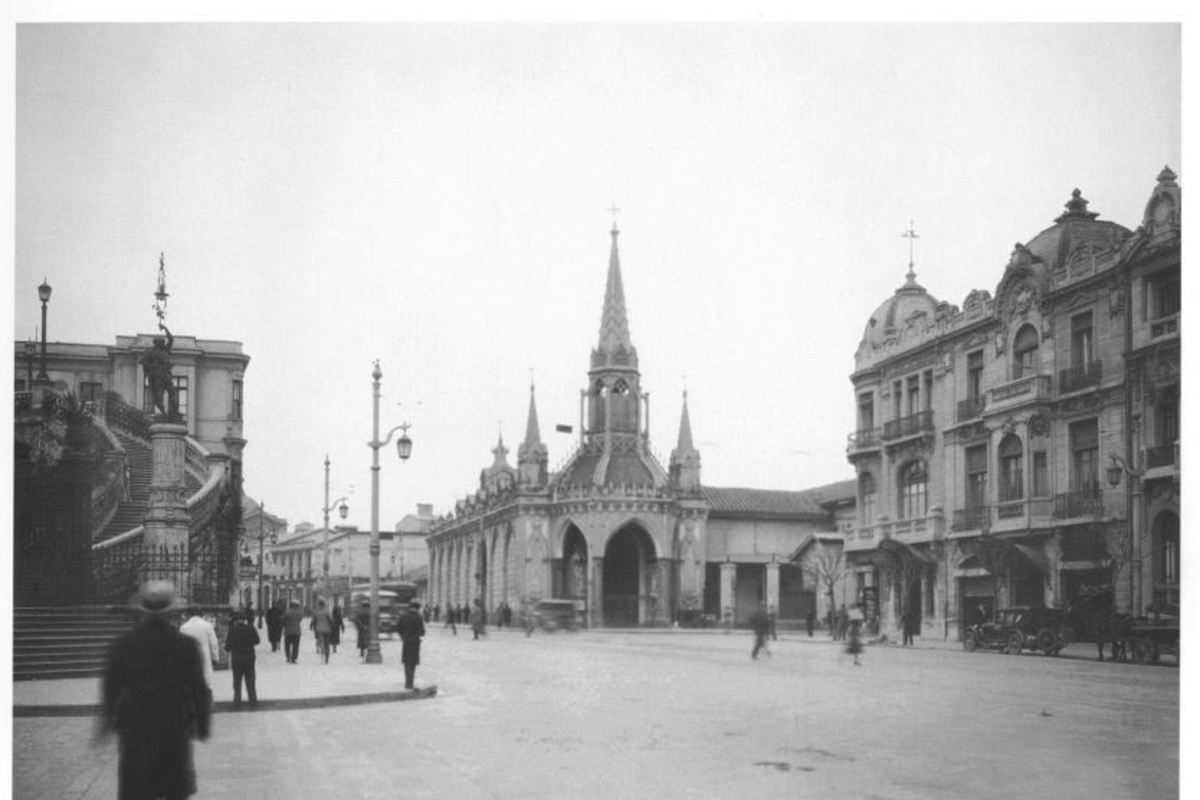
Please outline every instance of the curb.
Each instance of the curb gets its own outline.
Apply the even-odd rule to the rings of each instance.
[[[431,686],[410,690],[301,698],[287,698],[259,701],[255,712],[293,710],[387,702],[396,702],[431,699],[437,696],[437,686]],[[101,704],[77,704],[73,705],[13,705],[13,717],[75,717],[100,716]],[[247,706],[235,706],[232,701],[221,701],[214,704],[213,713],[251,713]]]

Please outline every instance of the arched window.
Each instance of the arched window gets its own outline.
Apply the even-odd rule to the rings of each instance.
[[[998,451],[1000,466],[1000,502],[1023,500],[1023,469],[1023,444],[1020,438],[1013,434],[1009,434],[1002,440]]]
[[[865,471],[859,478],[861,502],[861,521],[864,526],[873,525],[875,514],[876,492],[875,481],[872,474]]]
[[[1013,350],[1013,378],[1016,379],[1037,373],[1037,357],[1039,341],[1039,336],[1034,326],[1027,324],[1020,329],[1014,341]]]
[[[918,460],[907,463],[902,469],[900,475],[901,496],[900,500],[899,517],[906,519],[916,518],[925,516],[927,512],[927,491],[928,477],[926,467],[923,461]]]

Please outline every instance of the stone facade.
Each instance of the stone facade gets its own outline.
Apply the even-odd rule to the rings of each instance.
[[[937,300],[917,283],[911,264],[906,283],[871,316],[857,351],[853,380],[858,423],[846,451],[858,475],[857,519],[845,542],[864,604],[878,629],[894,633],[905,610],[919,619],[920,633],[949,638],[996,607],[1014,605],[1062,607],[1090,603],[1140,613],[1158,595],[1178,599],[1178,459],[1173,449],[1178,437],[1180,197],[1174,174],[1164,169],[1137,230],[1100,220],[1077,189],[1053,225],[1014,249],[994,293],[972,290],[960,308]],[[1158,467],[1148,469],[1142,456],[1153,445]],[[1150,410],[1148,398],[1164,399],[1164,410]],[[1148,438],[1146,422],[1157,426]]]

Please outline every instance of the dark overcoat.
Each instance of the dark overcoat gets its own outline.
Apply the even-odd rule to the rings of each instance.
[[[420,664],[419,659],[421,639],[425,634],[425,627],[421,614],[411,608],[406,610],[400,615],[397,625],[398,632],[402,640],[402,652],[401,659],[403,664],[414,666]]]
[[[102,682],[102,726],[105,731],[115,730],[119,738],[118,800],[140,800],[153,797],[184,798],[197,792],[190,738],[208,739],[210,715],[199,649],[193,640],[178,632],[164,616],[148,616],[134,629],[118,640],[111,648]]]

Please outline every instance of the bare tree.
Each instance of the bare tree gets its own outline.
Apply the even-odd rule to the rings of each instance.
[[[817,541],[814,548],[802,559],[801,566],[804,575],[812,580],[829,599],[829,609],[831,613],[836,607],[836,590],[838,585],[849,572],[849,567],[844,557],[842,548]]]

